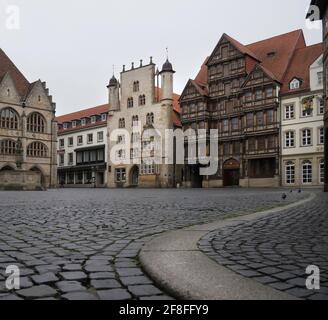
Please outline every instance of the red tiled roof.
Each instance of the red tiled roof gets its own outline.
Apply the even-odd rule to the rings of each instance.
[[[247,45],[247,47],[259,57],[262,65],[273,73],[281,83],[286,72],[293,55],[296,49],[301,48],[306,46],[302,29],[273,37],[268,39]],[[269,53],[276,53],[272,56],[268,56]]]
[[[233,44],[237,49],[255,59],[272,78],[282,83],[285,79],[285,75],[293,58],[294,54],[297,50],[306,48],[306,45],[303,32],[302,30],[298,30],[256,42],[245,46],[229,36],[225,34],[223,36]],[[208,79],[208,69],[206,64],[209,58],[209,56],[203,64],[194,81],[200,86],[202,87],[206,86]]]
[[[258,61],[260,61],[260,60],[255,53],[246,46],[242,44],[228,35],[224,33],[223,37],[224,37],[239,51],[244,54],[246,54],[253,58],[254,59]]]
[[[293,93],[305,90],[310,90],[310,72],[309,68],[323,53],[323,44],[319,43],[308,47],[296,50],[290,65],[286,74],[284,78],[283,85],[280,92],[284,94],[289,93]],[[295,90],[290,90],[289,83],[295,78],[302,79],[302,83],[300,88]]]
[[[96,115],[101,115],[99,114],[107,113],[109,110],[110,105],[109,104],[105,104],[96,107],[80,110],[80,111],[64,115],[57,117],[56,120],[58,124],[62,124],[66,122],[71,122],[71,121],[89,117]]]
[[[9,73],[13,79],[14,82],[17,90],[19,94],[22,98],[25,98],[30,89],[31,84],[28,81],[6,54],[4,52],[1,48],[0,51],[0,81],[2,80],[7,73]]]

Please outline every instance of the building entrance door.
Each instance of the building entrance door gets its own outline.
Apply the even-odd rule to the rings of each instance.
[[[223,168],[223,187],[239,186],[240,174],[240,165],[238,161],[234,159],[230,159],[225,162]]]
[[[139,184],[139,168],[136,166],[131,169],[131,184],[133,187],[137,187]]]

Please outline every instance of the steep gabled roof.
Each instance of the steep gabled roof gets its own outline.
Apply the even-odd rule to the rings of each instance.
[[[254,59],[258,61],[260,61],[259,57],[251,50],[246,46],[242,44],[233,38],[228,35],[224,33],[223,37],[224,37],[239,51],[244,54],[246,54]]]
[[[25,98],[30,89],[30,84],[28,81],[15,65],[0,47],[0,81],[2,80],[7,73],[9,73],[13,80],[15,84],[16,88],[18,92],[22,98]]]
[[[243,84],[242,87],[246,87],[245,86],[254,72],[258,70],[260,70],[273,81],[279,82],[279,81],[272,72],[263,66],[259,64],[256,64],[252,70],[248,75]]]
[[[296,93],[300,91],[306,90],[310,90],[310,67],[323,53],[323,43],[317,44],[296,50],[290,65],[284,78],[283,85],[281,89],[282,94],[292,93]],[[300,88],[294,90],[290,90],[289,85],[294,78],[301,79],[302,81]]]
[[[256,54],[256,55],[260,60],[262,65],[273,73],[278,80],[282,82],[285,74],[295,51],[297,49],[306,47],[303,32],[302,30],[297,30],[295,31],[280,35],[267,39],[254,43],[247,45],[247,48]]]
[[[252,59],[257,62],[270,77],[276,81],[283,83],[287,71],[293,58],[295,52],[298,50],[306,47],[303,31],[301,30],[297,30],[291,32],[276,36],[250,44],[244,45],[226,34],[225,34],[220,38],[219,45],[223,37],[224,37],[239,51],[247,55]],[[207,57],[194,81],[202,88],[206,87],[208,80],[208,70],[207,63],[211,57]]]
[[[208,70],[207,63],[210,57],[207,57],[203,63],[200,70],[195,79],[195,82],[201,86],[206,86],[208,79]]]

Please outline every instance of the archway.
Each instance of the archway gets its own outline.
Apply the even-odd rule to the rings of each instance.
[[[138,166],[135,166],[131,169],[130,174],[130,180],[131,186],[136,187],[139,185],[139,168]]]
[[[229,159],[224,163],[223,168],[223,186],[227,187],[234,186],[239,186],[240,172],[240,164],[237,160],[233,159]]]

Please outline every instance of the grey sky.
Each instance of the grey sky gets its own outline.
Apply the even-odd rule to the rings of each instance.
[[[147,63],[152,55],[155,62],[161,66],[165,59],[165,47],[169,47],[170,59],[176,69],[175,91],[180,94],[188,79],[194,77],[203,61],[211,52],[221,36],[225,32],[245,44],[297,29],[303,28],[308,45],[321,41],[321,30],[310,30],[305,27],[305,11],[311,0],[247,0],[224,1],[218,0],[137,0],[86,0],[59,0],[55,1],[35,0],[0,0],[0,47],[5,51],[31,82],[40,78],[46,81],[57,105],[57,115],[95,106],[107,102],[107,83],[112,74],[112,64],[116,66],[117,77],[124,63],[129,68],[133,60],[138,64],[141,58]],[[20,6],[20,31],[7,31],[4,20],[7,4]]]

